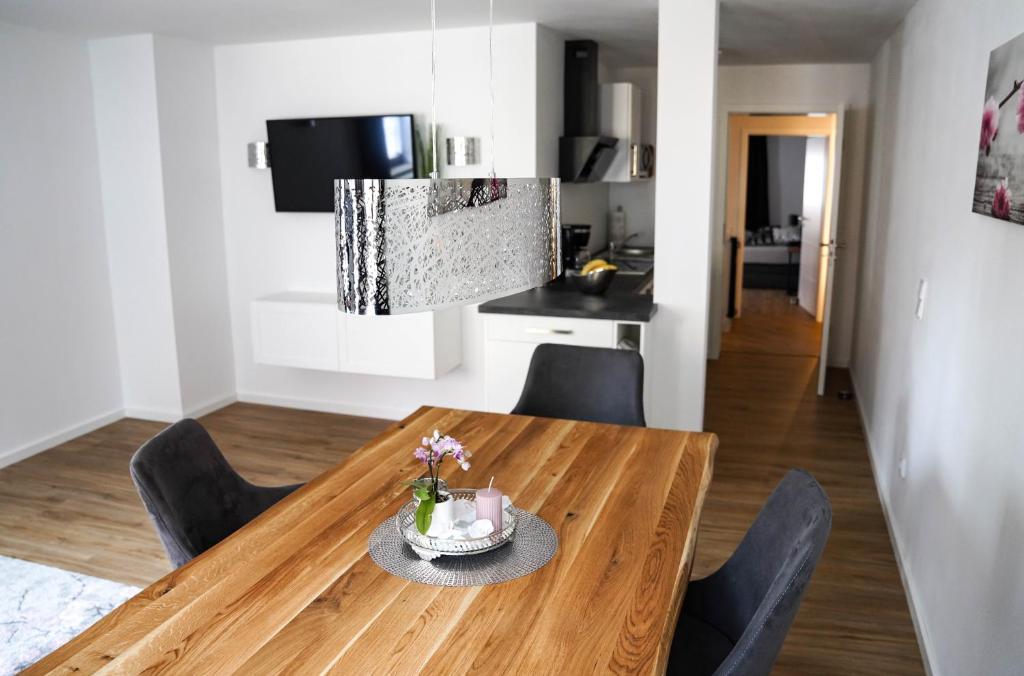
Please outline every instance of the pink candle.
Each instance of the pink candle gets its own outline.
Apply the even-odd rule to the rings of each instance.
[[[502,499],[503,495],[500,490],[492,487],[477,490],[475,503],[476,507],[476,518],[490,520],[496,532],[500,532],[503,527],[503,510]]]

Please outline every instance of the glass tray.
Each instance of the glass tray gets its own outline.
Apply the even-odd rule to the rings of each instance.
[[[409,501],[399,511],[395,521],[400,533],[406,542],[413,546],[441,554],[459,556],[471,555],[493,550],[507,543],[512,539],[516,525],[514,510],[510,508],[504,510],[502,530],[493,532],[486,536],[477,538],[457,539],[437,538],[424,535],[417,530],[415,523],[416,501]],[[453,489],[449,491],[453,499],[475,502],[475,490]]]

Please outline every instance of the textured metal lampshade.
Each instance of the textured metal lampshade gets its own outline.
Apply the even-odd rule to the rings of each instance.
[[[341,179],[335,180],[338,309],[351,314],[404,314],[481,302],[539,286],[557,277],[561,271],[559,179],[536,178],[420,179],[407,180]]]

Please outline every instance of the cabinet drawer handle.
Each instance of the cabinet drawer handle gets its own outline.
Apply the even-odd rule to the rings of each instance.
[[[529,334],[540,335],[572,335],[575,331],[568,329],[538,328],[525,328],[525,332]]]

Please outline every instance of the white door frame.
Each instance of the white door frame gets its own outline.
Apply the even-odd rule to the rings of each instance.
[[[708,359],[718,359],[721,351],[722,333],[729,327],[729,320],[726,316],[727,272],[725,264],[727,245],[725,238],[725,215],[729,129],[729,115],[755,113],[806,115],[816,113],[834,113],[836,117],[836,139],[834,177],[835,189],[831,197],[830,236],[835,243],[838,231],[839,199],[841,193],[842,157],[846,107],[844,102],[822,101],[793,103],[756,103],[726,102],[718,105],[716,119],[715,180],[711,242],[711,275],[708,332]],[[826,351],[831,319],[831,307],[834,264],[833,260],[826,283],[826,304],[822,335],[822,346]],[[819,377],[819,395],[823,393],[825,367],[821,367]],[[834,255],[836,246],[832,246],[830,252]]]

